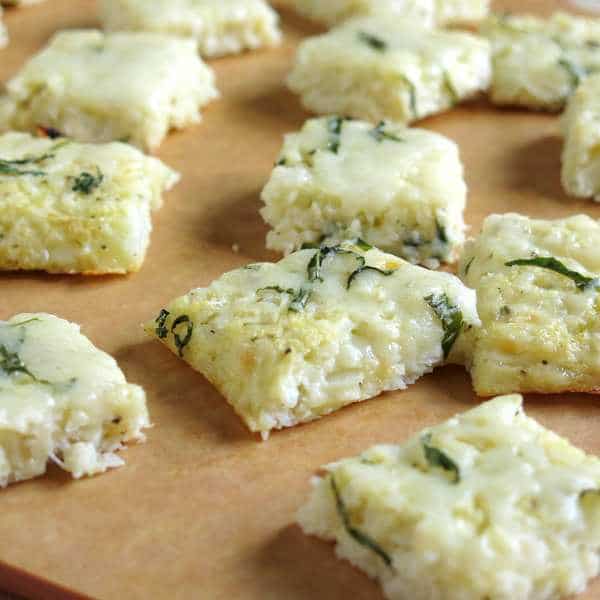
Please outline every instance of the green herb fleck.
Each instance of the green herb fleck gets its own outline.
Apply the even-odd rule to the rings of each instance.
[[[396,270],[385,270],[381,269],[371,266],[361,266],[352,273],[349,277],[347,283],[347,289],[350,289],[353,283],[358,276],[362,273],[366,271],[370,271],[378,273],[386,277],[391,276]]]
[[[41,322],[41,319],[37,318],[38,317],[34,317],[24,321],[16,323],[13,323],[9,326],[14,327],[18,327],[26,325],[33,322]]]
[[[104,176],[98,167],[96,167],[97,175],[93,175],[88,172],[82,172],[75,180],[71,191],[83,193],[85,195],[89,195],[103,183]]]
[[[346,118],[344,118],[337,116],[328,119],[327,124],[327,129],[330,135],[330,138],[328,142],[327,149],[335,154],[338,153],[341,142],[341,134],[343,126],[344,121],[349,120]]]
[[[23,175],[38,176],[44,176],[46,173],[40,170],[23,169],[19,168],[28,165],[37,165],[55,156],[54,152],[69,142],[65,140],[54,145],[49,152],[37,157],[31,157],[20,159],[0,159],[0,175],[11,175],[18,176]]]
[[[569,269],[560,261],[553,257],[535,257],[528,259],[521,259],[515,260],[505,263],[505,266],[511,267],[514,266],[532,266],[547,269],[569,278],[573,281],[578,289],[582,291],[594,287],[600,287],[600,279],[587,277],[575,271]]]
[[[284,166],[287,164],[287,160],[285,157],[281,157],[276,163],[275,166]]]
[[[184,350],[191,340],[193,334],[194,324],[188,315],[181,315],[175,319],[171,327],[171,331],[174,336],[175,345],[178,350],[180,357],[183,357]],[[187,324],[186,334],[183,338],[175,331],[181,324]]]
[[[359,40],[369,46],[374,50],[380,52],[385,52],[388,45],[385,41],[378,37],[374,35],[364,31],[359,31],[357,35]]]
[[[14,373],[22,373],[37,381],[39,381],[28,369],[18,353],[11,353],[4,345],[0,345],[0,370],[4,371],[6,374],[10,375]]]
[[[170,316],[170,312],[162,308],[159,314],[155,321],[156,325],[155,332],[159,339],[165,339],[168,335],[168,330],[166,326],[166,319]]]
[[[459,483],[461,478],[460,474],[460,470],[458,466],[448,455],[438,448],[431,445],[432,434],[427,434],[421,439],[426,460],[433,467],[440,468],[448,472],[453,473],[454,477],[454,483]]]
[[[425,298],[425,300],[433,310],[442,323],[444,334],[442,341],[442,347],[444,354],[444,358],[447,359],[451,351],[454,344],[460,335],[464,322],[462,312],[457,306],[453,304],[446,293],[437,295],[431,295]]]
[[[417,93],[417,89],[414,83],[406,76],[401,77],[406,84],[409,88],[410,106],[411,112],[415,120],[419,116],[418,112]]]
[[[436,221],[436,234],[437,238],[440,242],[444,244],[448,244],[448,239],[447,232],[444,226],[437,220]]]
[[[369,131],[369,135],[374,138],[378,142],[382,142],[383,140],[387,140],[397,142],[404,142],[405,140],[391,133],[384,131],[387,124],[385,121],[381,121],[375,128]]]
[[[460,97],[456,89],[448,72],[444,70],[444,87],[447,91],[453,105],[459,104]]]
[[[347,533],[360,545],[369,549],[379,556],[388,567],[392,568],[392,558],[382,549],[380,545],[369,536],[352,525],[348,511],[337,486],[334,476],[330,475],[331,486],[335,499],[337,511]]]
[[[369,244],[361,238],[357,238],[354,243],[360,250],[365,251],[369,251],[373,249],[373,246]]]
[[[322,274],[322,267],[324,262],[328,256],[333,256],[342,254],[354,256],[359,263],[360,267],[364,266],[366,262],[362,256],[354,252],[341,248],[341,246],[332,246],[334,247],[323,246],[314,254],[307,267],[309,282],[323,281]]]
[[[281,294],[286,294],[290,296],[289,312],[301,312],[306,306],[310,298],[312,292],[304,288],[297,290],[291,288],[285,289],[279,286],[269,286],[258,289],[256,293],[260,293],[264,291],[272,291]]]
[[[468,262],[465,267],[464,270],[464,274],[465,276],[468,275],[470,269],[475,259],[475,257],[472,257]]]
[[[509,316],[513,313],[512,312],[509,306],[505,305],[500,308],[500,315],[503,316]]]
[[[246,265],[243,267],[245,270],[258,271],[261,269],[261,264],[259,263],[253,263],[255,264],[250,264]]]
[[[561,67],[565,69],[569,76],[571,81],[571,86],[576,89],[580,84],[582,80],[586,77],[587,73],[585,69],[579,65],[578,65],[563,57],[557,62]]]

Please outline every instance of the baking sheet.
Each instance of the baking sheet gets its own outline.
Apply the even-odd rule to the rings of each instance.
[[[336,557],[330,545],[304,536],[294,524],[295,511],[306,499],[311,474],[324,463],[354,454],[377,442],[401,442],[416,431],[476,405],[468,376],[461,368],[442,368],[402,393],[393,393],[346,409],[315,423],[274,434],[266,444],[251,436],[217,392],[203,379],[157,343],[147,340],[138,324],[155,315],[167,300],[209,282],[227,270],[246,263],[278,258],[264,249],[265,228],[258,213],[260,193],[280,148],[282,134],[298,128],[307,115],[283,83],[298,39],[319,29],[284,11],[285,45],[281,48],[212,61],[224,99],[209,106],[203,124],[170,136],[157,155],[184,175],[182,183],[167,197],[165,207],[156,216],[151,249],[141,273],[127,277],[59,277],[40,274],[0,274],[0,319],[21,311],[47,311],[82,324],[83,332],[117,359],[130,380],[146,387],[155,428],[149,431],[147,443],[126,450],[126,467],[92,479],[74,482],[53,466],[47,476],[0,491],[0,588],[43,600],[87,596],[103,599],[190,599],[299,600],[308,598],[381,600],[377,585]],[[559,180],[561,146],[557,117],[516,110],[498,110],[481,100],[421,123],[459,142],[470,188],[467,220],[475,234],[486,213],[516,211],[539,217],[559,217],[582,211],[600,219],[600,205],[565,198]],[[56,29],[95,26],[93,0],[52,0],[33,8],[6,11],[6,19],[12,39],[10,47],[0,52],[0,80],[6,80]],[[532,416],[590,452],[600,453],[600,400],[591,396],[572,395],[528,398],[527,409]],[[527,2],[497,2],[495,8],[547,12],[560,6],[557,2],[534,0]],[[600,599],[600,582],[596,581],[581,599]]]

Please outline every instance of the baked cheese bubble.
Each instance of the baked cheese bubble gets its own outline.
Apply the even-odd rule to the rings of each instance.
[[[325,466],[321,475],[314,478],[312,495],[299,514],[299,523],[306,533],[335,542],[337,554],[379,581],[388,600],[484,600],[557,600],[585,590],[588,581],[600,573],[600,462],[525,415],[520,395],[499,397],[442,424],[424,430],[402,445],[376,445],[359,456]]]
[[[46,48],[29,60],[15,76],[7,82],[5,92],[0,98],[0,129],[34,132],[39,126],[56,129],[64,135],[83,142],[125,141],[146,150],[156,149],[171,129],[180,129],[200,121],[200,108],[218,96],[212,70],[200,60],[194,41],[155,33],[129,32],[105,33],[94,30],[72,30],[56,33]]]
[[[288,80],[289,88],[299,95],[306,109],[319,114],[340,114],[376,122],[387,119],[408,123],[445,110],[488,89],[491,77],[490,49],[488,41],[473,34],[455,31],[433,30],[413,21],[386,17],[368,17],[353,19],[323,35],[308,38],[301,43],[297,51],[295,63]]]
[[[50,460],[75,478],[102,473],[125,463],[118,452],[128,442],[144,440],[143,428],[150,427],[144,390],[137,385],[129,384],[113,358],[96,348],[80,331],[79,326],[49,314],[20,314],[0,323],[0,487],[43,475]]]
[[[265,439],[270,431],[314,420],[351,403],[368,399],[385,391],[403,389],[434,368],[447,362],[463,362],[465,358],[464,333],[479,324],[474,291],[467,288],[455,276],[418,267],[369,246],[362,240],[293,253],[278,263],[251,264],[226,274],[206,288],[196,289],[169,304],[146,326],[146,330],[208,379],[227,400],[252,432],[260,432]]]
[[[515,214],[489,216],[485,221],[480,236],[467,244],[458,270],[465,284],[477,290],[481,329],[472,331],[470,368],[475,389],[481,397],[513,392],[532,393],[600,392],[600,238],[600,223],[588,216],[580,215],[558,220],[538,220]]]
[[[453,263],[464,240],[465,225],[463,216],[467,191],[457,145],[442,135],[384,120],[376,124],[335,115],[307,121],[299,132],[287,135],[272,175],[262,194],[264,205],[261,214],[272,229],[267,236],[267,247],[287,254],[309,244],[330,243],[359,238],[385,251],[430,268],[437,268],[441,262]]]
[[[66,138],[37,138],[25,133],[11,132],[0,136],[0,270],[44,270],[51,273],[120,274],[139,270],[144,260],[152,228],[151,213],[161,207],[163,192],[173,187],[180,176],[156,158],[146,156],[132,146],[118,142],[105,144],[82,144]]]

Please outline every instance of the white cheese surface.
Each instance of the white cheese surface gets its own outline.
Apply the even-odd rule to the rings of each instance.
[[[593,198],[596,202],[600,201],[600,107],[597,102],[600,95],[600,74],[591,76],[583,82],[569,101],[567,108],[562,120],[562,125],[565,141],[562,158],[562,181],[564,189],[571,195],[578,197]]]
[[[1,5],[0,8],[0,49],[4,47],[8,44],[8,33],[5,25],[3,21],[3,10]]]
[[[156,158],[146,156],[131,146],[121,143],[101,144],[83,144],[63,139],[36,138],[24,133],[0,134],[0,270],[45,270],[50,272],[103,274],[137,271],[143,263],[151,232],[151,212],[161,207],[163,191],[170,189],[180,177]]]
[[[481,236],[466,245],[458,272],[467,285],[477,290],[479,313],[483,324],[480,330],[473,331],[471,372],[475,389],[482,396],[513,392],[561,393],[570,391],[600,392],[600,280],[594,282],[600,275],[600,222],[582,215],[554,221],[530,219],[520,214],[491,215],[485,220]],[[506,266],[509,261],[552,257],[577,276],[587,278],[591,284],[579,287],[572,278],[548,268],[530,265]]]
[[[446,328],[426,298],[443,298],[461,314],[462,320],[454,330],[457,339],[447,360],[460,362],[463,358],[463,331],[479,323],[475,307],[475,295],[454,276],[417,267],[375,249],[365,250],[351,243],[346,243],[334,251],[305,250],[294,253],[276,264],[266,263],[252,265],[227,273],[208,287],[197,289],[169,304],[158,319],[147,324],[146,329],[213,383],[229,402],[251,430],[267,436],[269,431],[316,419],[353,402],[364,400],[387,390],[402,389],[446,360],[441,342],[446,336]],[[355,272],[362,266],[370,267],[361,273]],[[320,270],[313,267],[322,262]]]
[[[472,34],[454,31],[430,30],[414,21],[384,17],[354,18],[325,35],[309,38],[300,44],[293,69],[288,79],[289,88],[300,95],[306,108],[316,113],[346,115],[373,121],[389,119],[405,123],[442,111],[488,88],[491,75],[489,42]]]
[[[458,148],[454,142],[438,134],[419,129],[410,129],[398,124],[388,122],[377,124],[331,116],[307,121],[300,132],[287,135],[278,162],[262,195],[265,206],[260,214],[273,229],[267,236],[267,247],[287,253],[299,249],[306,243],[319,243],[323,238],[338,240],[360,238],[381,249],[415,262],[438,267],[440,261],[452,262],[456,249],[463,243],[465,227],[463,217],[466,199],[466,188]]]
[[[489,13],[489,0],[327,0],[287,0],[286,4],[290,5],[301,14],[311,19],[332,25],[353,17],[387,14],[395,18],[400,17],[413,19],[423,25],[429,26],[450,24],[460,22],[471,22],[480,20]]]
[[[6,84],[6,94],[0,97],[0,128],[33,131],[39,126],[55,128],[67,136],[85,142],[127,141],[144,149],[156,148],[171,128],[181,128],[200,120],[199,108],[217,96],[213,71],[199,59],[194,41],[153,33],[103,33],[93,30],[71,30],[57,33],[46,48],[27,62],[20,72]]]
[[[0,487],[44,474],[49,459],[77,478],[102,472],[124,464],[117,452],[124,442],[144,439],[142,429],[149,426],[144,391],[139,386],[128,384],[113,358],[97,349],[79,330],[78,326],[48,314],[20,314],[5,322],[0,321]]]
[[[508,15],[491,17],[483,22],[482,33],[490,39],[492,46],[493,77],[491,91],[491,100],[497,104],[521,105],[536,109],[561,110],[569,97],[585,77],[600,70],[600,19],[579,17],[563,13],[556,13],[548,19],[529,16]]]
[[[203,56],[211,57],[240,52],[244,50],[278,45],[281,39],[277,14],[265,0],[154,0],[151,4],[145,0],[102,0],[100,7],[102,22],[106,30],[149,31],[178,35],[195,39]]]
[[[587,581],[600,573],[600,460],[586,454],[524,414],[520,395],[497,398],[431,429],[423,431],[401,446],[375,446],[359,456],[326,466],[324,475],[314,479],[312,496],[298,517],[305,532],[336,542],[336,553],[381,582],[386,597],[392,600],[557,600],[584,591]]]

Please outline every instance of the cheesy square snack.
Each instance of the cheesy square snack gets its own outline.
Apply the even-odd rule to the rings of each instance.
[[[412,21],[382,17],[355,18],[323,35],[310,38],[300,44],[293,69],[288,79],[290,89],[299,94],[305,107],[315,113],[347,115],[373,121],[389,119],[407,123],[447,109],[487,88],[491,77],[489,42],[472,34],[454,31],[432,30]]]
[[[600,234],[600,222],[582,215],[554,221],[530,219],[517,214],[491,215],[485,220],[480,237],[466,245],[459,272],[465,283],[477,291],[482,328],[473,332],[471,373],[475,390],[482,396],[513,392],[531,393],[600,392]]]
[[[4,94],[0,96],[0,128],[33,131],[39,126],[56,129],[66,136],[85,142],[127,141],[145,150],[157,148],[171,128],[181,128],[200,121],[199,108],[218,96],[214,83],[214,73],[199,59],[194,41],[153,33],[104,33],[94,30],[74,30],[57,33],[45,49],[28,61],[19,73],[7,83]]]
[[[543,600],[557,600],[585,590],[587,581],[600,573],[600,460],[578,449],[524,414],[520,395],[500,397],[420,433],[403,445],[377,445],[359,456],[325,466],[323,474],[313,480],[313,494],[298,515],[304,532],[335,542],[337,554],[379,581],[388,600]]]
[[[93,475],[125,464],[117,453],[125,442],[144,440],[142,430],[150,425],[143,388],[128,383],[113,358],[96,348],[79,330],[79,326],[48,314],[21,314],[0,323],[0,487],[44,474],[49,459],[76,478]]]
[[[565,142],[562,159],[562,181],[565,191],[575,197],[591,198],[600,203],[600,159],[597,150],[600,145],[600,107],[597,102],[600,95],[600,73],[587,78],[570,99],[565,113],[562,120],[562,126]]]
[[[467,191],[457,145],[441,135],[420,129],[410,129],[395,123],[382,121],[378,125],[336,116],[308,120],[300,132],[286,136],[280,157],[262,196],[265,206],[260,213],[273,230],[267,236],[267,247],[287,254],[307,244],[360,238],[384,251],[400,256],[412,262],[435,268],[442,262],[453,262],[456,257],[456,249],[463,244],[465,227],[463,217]]]
[[[572,93],[589,74],[600,70],[600,19],[580,17],[557,12],[549,20],[531,16],[506,15],[489,17],[482,25],[482,34],[489,38],[492,44],[493,77],[490,95],[493,102],[502,105],[521,105],[529,108],[556,111],[561,110]]]
[[[245,50],[279,45],[281,38],[277,14],[265,0],[154,0],[151,4],[146,0],[102,0],[100,7],[104,28],[108,30],[139,31],[150,31],[176,35],[195,39],[203,56],[212,57],[241,52]]]
[[[161,207],[163,191],[170,189],[179,180],[179,175],[155,158],[146,156],[134,147],[122,143],[98,144],[83,144],[65,139],[34,138],[28,134],[12,132],[0,136],[0,270],[43,270],[54,273],[79,273],[94,274],[125,273],[139,270],[146,254],[152,228],[151,213]]]
[[[226,274],[206,288],[197,289],[169,304],[145,329],[215,385],[250,429],[266,438],[270,431],[313,420],[351,403],[367,399],[386,391],[402,389],[445,361],[463,361],[462,333],[478,323],[475,293],[467,288],[454,276],[417,267],[360,242],[300,251],[276,263],[253,264]]]
[[[325,2],[321,0],[288,0],[283,3],[292,6],[297,12],[309,18],[329,25],[333,25],[353,17],[385,14],[395,18],[408,18],[413,19],[421,24],[430,26],[479,21],[489,14],[489,0],[329,0]]]

